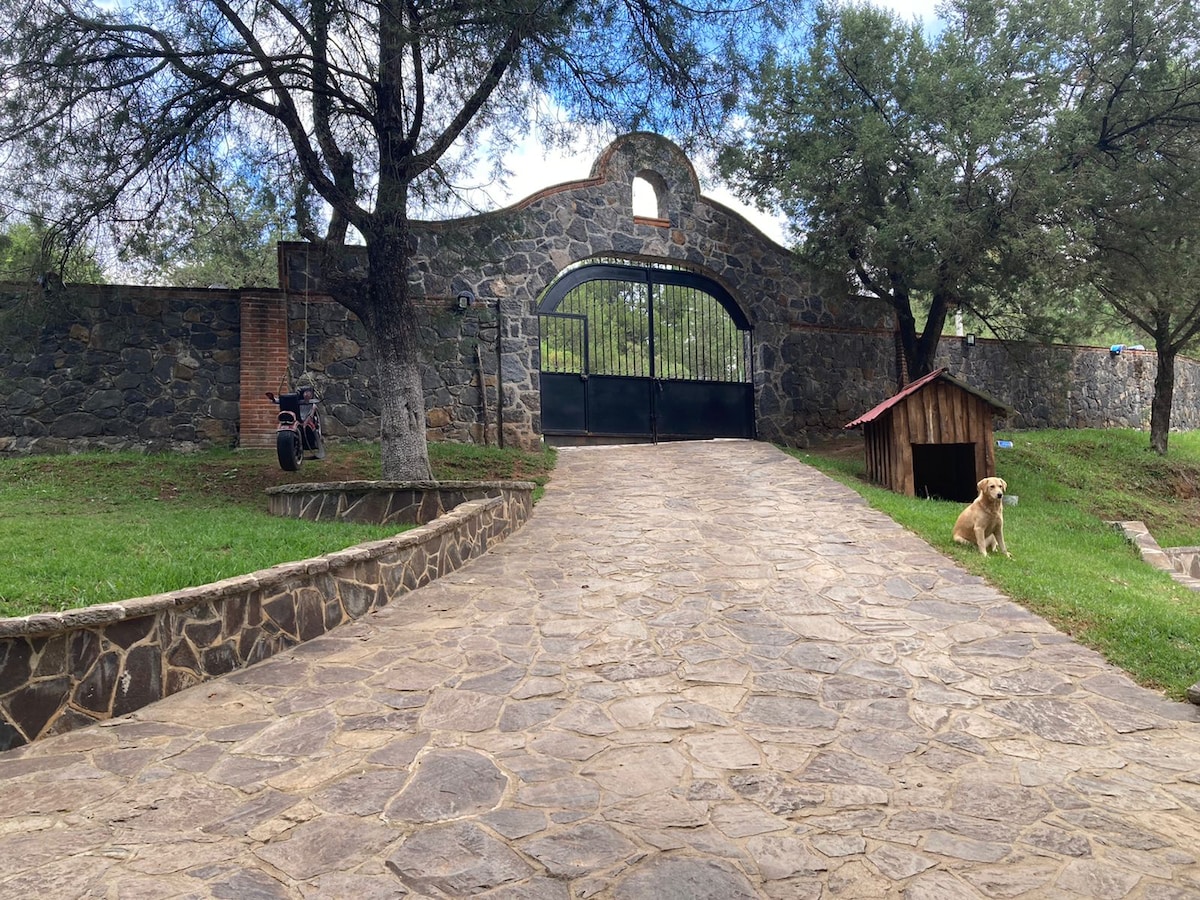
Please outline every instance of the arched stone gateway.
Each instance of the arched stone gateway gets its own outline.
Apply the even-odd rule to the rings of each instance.
[[[695,170],[681,149],[660,135],[637,133],[620,137],[600,153],[589,178],[548,188],[506,209],[460,220],[413,224],[416,242],[409,281],[424,298],[433,374],[427,380],[431,424],[448,436],[480,440],[493,434],[506,445],[535,446],[543,438],[605,436],[631,440],[657,437],[754,436],[790,444],[802,443],[811,432],[830,432],[895,390],[895,354],[888,307],[849,300],[843,293],[821,293],[814,278],[787,249],[776,244],[733,211],[701,195]],[[289,245],[285,270],[293,309],[306,284],[304,320],[312,320],[313,280],[304,280],[304,245]],[[617,334],[638,304],[637,292],[645,292],[646,318],[639,336]],[[605,404],[620,406],[636,393],[636,421],[613,422],[604,418]],[[576,307],[590,305],[588,363],[601,368],[583,369],[582,327]],[[582,295],[607,282],[611,289],[608,310]],[[691,344],[671,344],[665,331],[679,332],[692,316]],[[614,320],[623,290],[626,321]],[[583,293],[572,296],[555,292],[569,283]],[[657,309],[658,331],[647,319]],[[635,181],[640,194],[635,214]]]

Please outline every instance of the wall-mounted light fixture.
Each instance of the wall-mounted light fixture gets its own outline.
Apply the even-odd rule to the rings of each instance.
[[[468,290],[463,290],[458,292],[456,299],[456,307],[459,311],[463,311],[476,304],[476,299],[473,293]]]
[[[965,347],[974,347],[976,342],[976,335],[972,333],[968,333],[965,337]]]

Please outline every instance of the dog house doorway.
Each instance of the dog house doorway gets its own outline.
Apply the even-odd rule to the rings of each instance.
[[[975,465],[976,449],[974,443],[939,443],[935,444],[912,444],[913,481],[915,496],[963,502],[971,502],[978,493],[977,484],[981,476],[977,476]]]

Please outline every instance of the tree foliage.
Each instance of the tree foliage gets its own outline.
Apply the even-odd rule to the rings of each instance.
[[[101,216],[120,225],[144,224],[185,182],[191,168],[236,158],[277,179],[275,190],[317,200],[298,205],[298,226],[318,248],[326,289],[364,322],[379,368],[384,477],[427,478],[429,473],[417,332],[408,273],[412,210],[422,198],[449,189],[456,174],[523,137],[543,99],[550,96],[571,121],[651,128],[680,136],[703,136],[735,102],[742,61],[778,9],[747,0],[734,3],[626,0],[260,0],[146,0],[107,12],[74,0],[31,0],[0,25],[0,139],[9,155],[4,188],[58,199],[56,225],[69,233]],[[348,235],[361,239],[362,249],[347,253]]]
[[[958,0],[947,7],[945,28],[933,38],[887,11],[870,6],[820,6],[810,39],[796,60],[777,55],[762,69],[762,89],[749,107],[747,135],[723,153],[723,168],[745,195],[774,201],[787,212],[804,254],[825,269],[845,275],[854,293],[887,304],[894,309],[910,376],[927,373],[948,315],[962,308],[1001,325],[1002,299],[1035,273],[1032,263],[1052,249],[1051,234],[1037,226],[1051,197],[1051,159],[1044,142],[1046,117],[1056,101],[1058,86],[1042,64],[1046,49],[1030,20],[987,0]],[[927,315],[922,328],[914,315],[920,297]]]
[[[1150,445],[1159,453],[1167,453],[1176,358],[1200,333],[1200,141],[1200,24],[1195,6],[1190,0],[1078,2],[1071,32],[1057,34],[1069,79],[1065,103],[1057,119],[1055,140],[1065,154],[1064,174],[1070,184],[1070,203],[1064,206],[1063,217],[1076,231],[1074,271],[1097,290],[1123,319],[1141,330],[1153,341],[1159,363],[1151,409]]]
[[[105,283],[104,273],[93,247],[87,243],[77,243],[71,247],[64,246],[39,218],[31,221],[15,222],[0,230],[0,280],[28,285],[35,284],[43,288],[50,283],[72,282]]]
[[[810,39],[795,59],[777,56],[763,68],[761,96],[748,107],[748,135],[724,150],[724,169],[745,192],[787,211],[804,254],[824,267],[844,274],[861,295],[891,304],[911,376],[928,372],[948,314],[960,310],[1002,335],[1077,336],[1104,329],[1115,315],[1153,339],[1159,362],[1151,415],[1151,445],[1166,452],[1176,356],[1200,335],[1200,268],[1195,251],[1200,210],[1200,20],[1193,0],[1001,0],[954,0],[944,7],[944,27],[933,36],[869,5],[820,7]]]
[[[136,274],[140,282],[189,287],[278,287],[279,281],[277,242],[299,240],[293,197],[280,197],[271,183],[265,183],[248,173],[225,175],[209,165],[186,190],[179,191],[158,212],[156,229],[138,229],[121,248],[120,258],[126,269]]]

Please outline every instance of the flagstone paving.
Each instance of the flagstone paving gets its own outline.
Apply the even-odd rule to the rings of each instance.
[[[1200,716],[1197,709],[1135,686],[1127,677],[862,503],[856,495],[766,444],[721,441],[562,451],[554,479],[530,522],[504,545],[381,612],[234,675],[183,692],[124,718],[0,754],[0,898],[447,898],[683,900],[754,898],[1200,898]],[[994,565],[1021,565],[1020,513],[1008,523],[1014,558]]]

